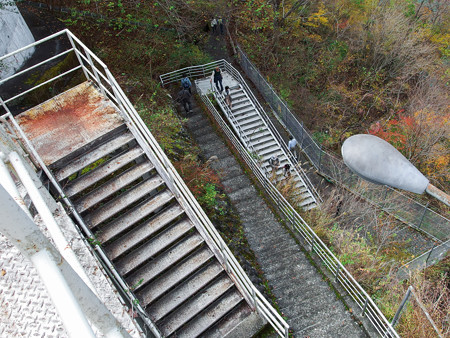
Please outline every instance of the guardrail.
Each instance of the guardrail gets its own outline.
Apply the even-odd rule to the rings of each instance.
[[[398,269],[397,274],[398,279],[405,279],[409,278],[411,271],[420,270],[426,269],[426,268],[435,264],[446,257],[446,253],[450,251],[450,240],[449,240],[439,245],[435,245],[429,250],[421,255],[406,263]]]
[[[255,108],[266,123],[285,153],[289,155],[288,157],[289,161],[294,157],[279,133],[257,99],[240,73],[229,63],[223,59],[206,64],[187,67],[168,73],[161,75],[160,80],[163,86],[169,84],[181,81],[185,74],[189,76],[192,79],[209,77],[215,67],[221,68],[228,72],[236,80],[241,84],[243,88],[247,93]],[[293,169],[294,167],[311,192],[315,201],[322,201],[316,189],[302,169],[291,163]],[[215,91],[213,87],[211,91]]]
[[[425,233],[438,241],[444,241],[450,238],[450,220],[418,202],[389,187],[377,185],[363,181],[346,166],[340,158],[323,150],[321,145],[317,144],[302,122],[298,121],[286,104],[278,95],[249,59],[239,46],[237,46],[238,61],[242,68],[274,111],[277,118],[296,139],[301,148],[310,161],[321,174],[342,185],[354,193],[364,198],[414,228]]]
[[[280,336],[288,337],[289,326],[254,286],[200,206],[183,181],[118,84],[106,65],[77,38],[70,31],[66,29],[0,58],[0,62],[4,59],[26,49],[51,39],[66,35],[72,47],[68,52],[73,51],[78,59],[79,65],[68,71],[11,98],[4,100],[0,97],[0,104],[7,112],[1,116],[2,121],[9,121],[8,126],[13,128],[23,141],[23,146],[32,156],[37,165],[44,171],[55,188],[59,193],[84,232],[90,238],[95,238],[68,198],[66,198],[61,187],[53,176],[13,117],[7,104],[13,100],[22,96],[42,86],[77,70],[82,70],[86,78],[96,84],[103,95],[115,103],[137,141],[155,166],[159,173],[176,197],[218,258],[250,305],[256,309],[258,313],[268,320]],[[96,251],[117,282],[118,286],[127,297],[131,307],[135,309],[142,321],[156,337],[161,337],[160,333],[142,308],[127,284],[115,269],[99,245],[95,245]],[[203,77],[206,70],[215,68],[215,62],[199,69]],[[13,77],[9,77],[1,81],[0,84],[5,82]],[[20,73],[29,71],[29,68]]]
[[[293,230],[299,233],[309,247],[311,253],[317,254],[327,268],[333,275],[335,279],[348,293],[358,305],[362,311],[362,315],[367,317],[379,334],[384,337],[399,337],[395,330],[378,308],[371,298],[322,241],[269,180],[265,176],[260,170],[258,165],[255,160],[251,157],[244,147],[214,106],[207,96],[201,95],[202,100],[211,112],[213,116],[235,148],[239,153],[275,204],[277,208],[288,224],[292,226]]]

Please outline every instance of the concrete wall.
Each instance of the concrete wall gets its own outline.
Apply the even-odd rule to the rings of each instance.
[[[17,7],[11,0],[0,0],[0,57],[34,42],[34,38]],[[34,48],[32,48],[8,58],[0,63],[0,79],[2,79],[13,74],[34,52]]]

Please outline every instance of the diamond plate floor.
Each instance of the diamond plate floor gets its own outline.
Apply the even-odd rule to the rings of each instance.
[[[0,234],[0,337],[68,337],[68,336],[44,285],[41,281],[37,272],[33,266],[7,238]],[[59,209],[57,220],[72,247],[95,287],[101,299],[119,321],[127,330],[132,337],[142,337],[143,335],[133,323],[125,308],[116,296],[116,291],[103,274],[102,269],[85,246],[68,218],[63,212]],[[94,329],[96,336],[101,337],[102,335]],[[39,221],[38,225],[43,229]]]

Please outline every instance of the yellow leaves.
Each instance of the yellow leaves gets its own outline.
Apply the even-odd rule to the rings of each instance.
[[[318,28],[319,26],[323,26],[330,27],[329,21],[327,17],[326,16],[326,12],[325,8],[323,4],[320,4],[317,12],[311,14],[311,16],[310,16],[305,24],[307,26]]]
[[[450,33],[445,33],[447,34],[435,34],[431,36],[430,40],[437,45],[443,57],[444,56],[449,57],[450,55]]]

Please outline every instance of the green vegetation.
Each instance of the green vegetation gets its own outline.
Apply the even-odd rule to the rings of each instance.
[[[190,140],[183,127],[183,120],[176,115],[168,90],[160,86],[158,75],[184,67],[208,62],[212,59],[202,51],[208,33],[204,29],[212,15],[221,13],[229,24],[230,32],[280,94],[313,132],[315,137],[324,147],[338,152],[341,141],[353,134],[368,131],[391,141],[441,188],[448,191],[448,165],[450,160],[448,134],[449,112],[449,18],[442,0],[417,2],[400,0],[385,2],[370,0],[338,0],[309,2],[292,0],[212,1],[139,1],[61,0],[58,5],[75,7],[69,15],[60,14],[60,19],[107,64],[155,137],[204,209],[215,223],[247,273],[252,273],[249,262],[258,269],[255,259],[246,242],[243,230],[222,190],[218,176],[199,156],[199,150]],[[392,318],[408,285],[396,280],[393,272],[396,267],[412,258],[393,234],[390,217],[382,214],[371,215],[372,226],[366,229],[352,228],[348,213],[357,213],[362,220],[368,215],[350,200],[338,214],[332,196],[321,211],[304,214],[307,221],[374,298],[388,318]],[[420,297],[444,334],[448,334],[449,280],[448,258],[442,264],[411,277]],[[400,334],[410,337],[425,337],[433,335],[416,305],[411,303],[397,327]],[[64,70],[66,66],[62,63],[46,74],[30,76],[30,83],[41,83]],[[281,189],[288,198],[294,191],[288,181]],[[50,96],[52,87],[43,86],[41,90]],[[74,61],[67,56],[66,65]]]

